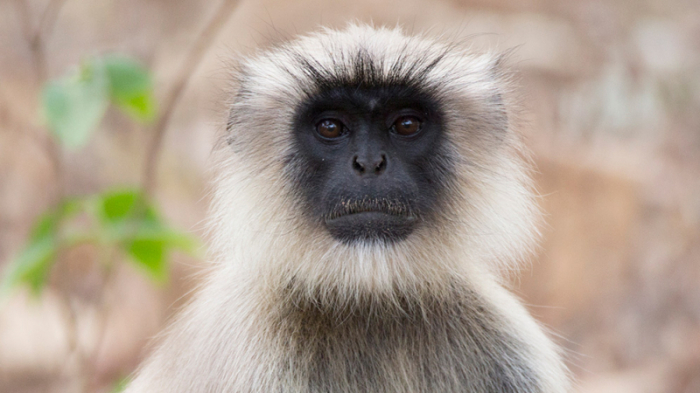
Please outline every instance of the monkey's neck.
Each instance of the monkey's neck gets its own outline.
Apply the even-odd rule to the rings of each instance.
[[[537,381],[523,354],[524,344],[504,329],[506,322],[472,290],[464,285],[453,284],[448,295],[433,296],[430,292],[410,293],[398,291],[391,296],[366,294],[348,299],[337,294],[294,291],[287,288],[281,291],[279,307],[272,317],[273,330],[286,339],[278,343],[281,355],[279,371],[281,380],[310,392],[365,392],[372,391],[393,392],[397,391],[420,392],[538,392]],[[335,296],[338,301],[335,305],[330,300]]]

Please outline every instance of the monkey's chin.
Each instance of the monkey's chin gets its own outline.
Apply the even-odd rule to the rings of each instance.
[[[331,235],[336,239],[345,243],[368,242],[397,242],[406,239],[413,231],[417,221],[416,217],[412,216],[403,216],[379,212],[357,212],[359,213],[347,214],[334,218],[325,220],[326,227]]]

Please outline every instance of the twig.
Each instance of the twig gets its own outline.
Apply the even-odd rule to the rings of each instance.
[[[17,0],[18,11],[21,19],[25,37],[28,43],[34,66],[36,82],[39,90],[48,77],[48,65],[46,59],[46,37],[51,34],[55,25],[58,15],[66,0],[50,0],[40,18],[37,28],[32,28],[29,0]],[[85,363],[84,355],[80,349],[77,309],[66,292],[60,294],[61,311],[65,320],[66,333],[69,353],[74,356],[78,367],[76,371],[80,384],[80,392],[85,390],[85,377],[84,373]],[[51,137],[49,133],[35,130],[36,137],[44,147],[51,161],[56,180],[55,203],[61,202],[65,194],[64,181],[64,166],[61,148],[56,139]]]
[[[78,317],[76,307],[67,293],[63,292],[60,295],[60,307],[65,321],[66,335],[68,342],[69,356],[73,357],[75,361],[76,370],[74,370],[80,385],[79,391],[84,393],[87,379],[84,372],[86,365],[86,360],[84,354],[80,349],[79,340]],[[66,362],[63,367],[63,374],[72,363]]]
[[[50,36],[52,33],[56,23],[58,14],[66,2],[68,0],[51,0],[47,6],[41,18],[39,27],[37,30],[39,36]]]
[[[197,67],[221,30],[238,4],[238,0],[223,0],[210,22],[197,38],[186,57],[184,62],[178,72],[172,89],[164,100],[163,111],[154,128],[154,135],[148,148],[147,153],[142,186],[146,195],[151,195],[155,184],[155,173],[165,132],[170,121],[175,108]]]
[[[116,256],[116,249],[110,249],[106,257],[107,261],[103,264],[102,279],[103,283],[97,304],[99,305],[98,314],[97,338],[89,356],[88,355],[84,374],[90,378],[87,386],[91,386],[96,382],[95,377],[95,370],[104,345],[108,324],[114,304],[113,293],[115,286],[114,259]]]
[[[51,0],[42,14],[40,20],[40,24],[35,28],[32,27],[29,4],[28,0],[17,0],[17,4],[24,31],[25,37],[29,45],[35,69],[37,83],[39,86],[46,81],[48,74],[48,67],[45,52],[46,52],[45,37],[51,34],[61,9],[67,0]],[[64,172],[62,155],[62,151],[56,140],[47,133],[43,132],[36,132],[38,138],[46,150],[51,161],[56,179],[56,192],[55,200],[58,201],[62,199],[65,193],[64,186]]]
[[[35,28],[31,28],[30,12],[28,0],[21,1],[17,0],[20,4],[20,11],[24,26],[26,39],[28,40],[36,68],[37,78],[40,83],[46,79],[48,74],[48,69],[45,57],[45,36],[49,36],[54,29],[58,14],[67,0],[51,0],[45,9],[41,16],[39,25]]]

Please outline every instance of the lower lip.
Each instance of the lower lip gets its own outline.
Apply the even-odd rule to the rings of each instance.
[[[390,214],[383,212],[371,211],[343,215],[335,218],[326,220],[325,224],[331,235],[337,239],[345,242],[382,240],[389,241],[397,241],[405,239],[412,231],[416,223],[416,217]]]
[[[411,216],[396,215],[382,212],[374,211],[370,211],[368,212],[363,212],[347,214],[341,216],[326,220],[328,222],[337,222],[344,219],[356,219],[372,221],[376,221],[397,220],[405,222],[415,221],[415,217]]]

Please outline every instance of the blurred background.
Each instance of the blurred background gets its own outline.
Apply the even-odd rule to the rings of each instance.
[[[0,0],[0,273],[5,283],[0,302],[0,392],[114,392],[148,352],[149,344],[196,286],[204,252],[191,246],[194,239],[204,239],[211,149],[223,130],[230,71],[236,57],[322,26],[343,27],[350,19],[404,27],[408,31],[442,34],[482,50],[516,48],[510,65],[517,72],[523,110],[521,130],[540,170],[535,175],[548,222],[539,254],[513,283],[513,288],[565,349],[567,361],[576,379],[575,392],[588,393],[700,393],[700,4],[695,0],[347,0],[328,2],[318,0],[212,1],[178,0]],[[118,209],[140,211],[135,201],[148,194],[157,217],[167,236],[143,240],[130,232],[108,232],[134,218]],[[72,144],[62,133],[66,112],[94,113],[82,106],[100,102],[93,118],[78,120],[90,134]],[[105,64],[111,87],[99,101],[89,97],[85,82],[98,80],[100,65]],[[70,239],[65,233],[87,233],[87,240],[41,249],[43,240]],[[68,198],[83,201],[59,220],[55,208]],[[116,83],[120,74],[142,82],[134,91]],[[80,89],[66,75],[80,66]],[[106,54],[118,54],[127,60],[102,60]],[[64,101],[50,101],[57,93]]]

